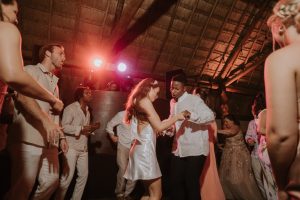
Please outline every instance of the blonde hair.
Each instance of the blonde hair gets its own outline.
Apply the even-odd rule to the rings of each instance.
[[[286,28],[292,25],[294,25],[299,33],[300,33],[300,0],[279,0],[273,9],[273,15],[271,15],[267,21],[267,25],[270,27],[273,37],[273,48],[274,50],[275,41],[279,43],[280,46],[284,46],[283,42],[282,41],[278,41],[278,36],[282,36],[285,31]]]

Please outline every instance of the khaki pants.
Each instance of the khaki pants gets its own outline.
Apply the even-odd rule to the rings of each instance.
[[[129,151],[131,150],[121,144],[119,143],[118,142],[117,155],[117,162],[119,169],[117,175],[117,181],[116,185],[115,192],[117,196],[125,196],[125,197],[129,196],[132,191],[133,191],[135,187],[136,181],[127,180],[123,177],[125,173],[128,164],[129,156]]]
[[[7,195],[7,199],[16,200],[28,200],[31,193],[37,178],[38,184],[36,191],[34,191],[32,199],[40,199],[45,200],[49,199],[55,190],[58,184],[59,178],[59,172],[58,151],[56,147],[52,148],[42,148],[30,145],[24,144],[17,144],[9,147],[9,149],[12,167],[11,176],[11,187]]]
[[[67,153],[64,157],[63,159],[62,168],[63,168],[58,189],[56,193],[55,198],[57,200],[62,200],[64,199],[67,192],[69,186],[73,178],[75,170],[75,167],[77,170],[77,174],[78,176],[76,180],[76,184],[73,192],[72,199],[73,200],[80,200],[82,197],[85,186],[87,181],[88,175],[88,152],[86,151],[78,151],[73,149],[69,149]]]

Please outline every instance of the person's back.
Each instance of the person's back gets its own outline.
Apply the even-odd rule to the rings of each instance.
[[[300,42],[296,42],[298,43],[293,43],[287,46],[272,53],[268,58],[269,62],[278,62],[282,64],[281,67],[279,64],[275,65],[269,65],[267,70],[273,73],[273,78],[278,78],[278,81],[282,84],[290,80],[291,85],[287,86],[294,91],[296,91],[296,93],[289,91],[285,91],[290,94],[285,94],[284,88],[286,87],[285,83],[282,88],[273,88],[277,92],[281,94],[282,98],[286,98],[286,95],[289,95],[288,99],[292,98],[296,100],[296,110],[292,109],[290,104],[293,102],[285,100],[286,104],[284,105],[278,105],[283,109],[290,108],[291,111],[287,112],[286,111],[286,115],[282,115],[278,114],[278,121],[281,121],[283,127],[278,127],[277,131],[286,131],[291,130],[291,132],[295,132],[296,128],[298,130],[297,137],[300,137],[300,76],[300,59],[299,55],[300,49]],[[292,183],[291,188],[293,184],[300,184],[300,140],[298,139],[294,145],[297,145],[297,150],[296,155],[294,159],[291,163],[291,166],[289,172],[289,178],[288,182]]]
[[[299,20],[300,12],[299,8],[300,4],[300,0],[281,0],[273,7],[273,14],[268,20],[268,25],[271,29],[274,41],[280,45],[281,49],[274,51],[267,59],[265,65],[265,83],[267,102],[267,146],[272,167],[278,187],[279,199],[300,198],[300,177],[299,126],[299,112],[300,108],[299,103],[300,90],[299,88],[300,82],[299,78],[300,66],[299,49],[300,51],[300,27]]]

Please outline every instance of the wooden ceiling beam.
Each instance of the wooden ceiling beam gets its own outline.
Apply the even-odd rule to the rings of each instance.
[[[221,68],[222,63],[224,60],[227,52],[232,42],[234,37],[237,33],[238,30],[241,25],[243,20],[246,16],[246,10],[248,9],[244,9],[242,12],[241,16],[233,32],[225,50],[223,53],[223,54],[218,65],[217,66],[215,71],[212,77],[212,79],[215,79],[217,77],[220,66]],[[248,8],[249,3],[246,5]]]
[[[73,35],[72,46],[72,52],[74,58],[75,56],[76,48],[76,44],[78,40],[79,28],[81,14],[82,0],[78,0],[76,4],[77,4],[76,9],[77,9],[75,17],[75,22]]]
[[[256,69],[257,67],[261,66],[264,62],[266,57],[263,57],[256,62],[247,67],[246,68],[245,70],[236,75],[232,78],[231,78],[225,82],[225,85],[226,87],[230,85],[237,80],[245,76],[249,73]]]
[[[106,5],[106,9],[104,19],[101,25],[102,27],[100,32],[100,36],[99,41],[101,43],[103,39],[105,27],[106,22],[109,11],[110,5],[112,1],[110,0],[106,0],[107,4]]]
[[[192,59],[193,60],[199,46],[203,38],[204,34],[206,31],[208,25],[212,17],[215,10],[219,3],[219,0],[216,0],[209,14],[209,16],[208,16],[204,26],[202,29],[201,33],[200,33],[198,38],[196,42],[195,49],[194,47],[192,55],[189,59],[186,67],[185,67],[187,71],[190,67]]]
[[[113,32],[116,25],[119,21],[121,17],[123,10],[125,2],[125,0],[118,0],[116,8],[115,16],[114,17],[112,26],[111,33]]]
[[[122,9],[122,14],[119,19],[115,25],[111,36],[111,40],[114,42],[115,41],[123,35],[127,30],[130,23],[136,14],[138,10],[141,6],[144,1],[145,0],[131,0],[125,8],[126,9]],[[117,13],[117,10],[116,11]]]
[[[114,51],[114,50],[116,43],[122,36],[124,34],[128,31],[128,27],[130,23],[134,17],[144,1],[145,0],[132,0],[128,2],[128,3],[122,11],[122,13],[119,19],[116,23],[114,27],[111,35],[108,39],[103,41],[101,44],[103,44],[102,45],[103,50],[104,48],[107,55],[103,56],[106,57],[109,62],[114,62],[114,60],[118,55],[118,53]],[[107,11],[108,12],[109,8]]]
[[[236,81],[237,80],[243,77],[257,68],[257,67],[262,66],[265,60],[268,55],[268,53],[271,49],[271,44],[269,43],[267,44],[266,44],[262,50],[263,51],[258,52],[249,58],[249,62],[245,64],[244,69],[244,70],[237,74],[233,77],[226,81],[225,84],[226,87],[230,85]]]
[[[161,45],[158,53],[156,57],[152,66],[151,72],[153,73],[155,70],[161,56],[163,50],[165,46],[167,40],[169,36],[172,25],[173,27],[174,19],[175,19],[179,4],[179,1],[178,1],[173,9],[171,19],[167,29],[167,31],[164,37],[163,41]]]
[[[143,15],[139,18],[136,21],[133,25],[122,34],[120,36],[114,44],[113,47],[112,52],[113,56],[118,54],[140,35],[142,34],[152,25],[164,14],[169,10],[171,6],[180,0],[169,0],[167,1],[155,0]],[[130,20],[126,25],[130,24]],[[121,20],[119,21],[122,21],[122,17]]]
[[[232,12],[233,9],[235,5],[237,0],[234,0],[231,5],[230,8],[229,8],[225,18],[224,19],[221,26],[220,27],[218,31],[217,37],[214,42],[212,47],[210,49],[208,54],[205,59],[204,64],[203,64],[201,69],[199,73],[200,78],[202,75],[204,70],[208,64],[208,61],[211,55],[214,50],[217,43],[219,42],[221,34],[222,34],[222,30],[223,30],[225,25],[227,22],[229,17]]]
[[[252,15],[254,17],[249,17],[245,27],[241,33],[239,38],[230,54],[225,63],[218,77],[223,79],[227,76],[230,69],[233,65],[235,61],[240,53],[244,44],[249,38],[252,32],[252,30],[254,30],[256,25],[261,19],[261,17],[265,11],[270,1],[269,0],[265,0],[261,8],[259,9]]]
[[[49,3],[50,14],[49,18],[48,31],[47,35],[48,43],[51,39],[51,31],[52,25],[53,11],[53,0],[50,0]]]
[[[226,92],[236,93],[248,95],[255,95],[257,94],[257,90],[248,88],[234,87],[226,87]],[[213,84],[207,81],[199,81],[198,83],[200,87],[204,87],[205,88],[217,90],[219,87],[219,85],[215,83],[213,83]]]

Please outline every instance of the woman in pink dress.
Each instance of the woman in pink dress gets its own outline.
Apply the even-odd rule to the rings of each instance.
[[[204,200],[225,200],[225,196],[221,185],[218,173],[216,162],[214,147],[216,141],[217,135],[217,126],[215,122],[214,121],[213,126],[209,126],[209,154],[206,159],[202,173],[200,178],[201,194],[201,199]],[[208,95],[205,91],[198,87],[193,90],[193,95],[199,96],[206,104],[208,103],[207,99]]]

